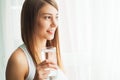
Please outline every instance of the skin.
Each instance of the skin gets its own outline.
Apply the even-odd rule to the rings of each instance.
[[[50,40],[54,38],[54,34],[57,27],[57,23],[58,11],[52,6],[48,4],[47,4],[39,10],[38,15],[36,21],[36,45],[37,43],[36,47],[40,52],[42,48],[45,47],[46,41],[46,40]],[[28,75],[28,65],[26,57],[23,51],[19,48],[15,50],[12,54],[9,60],[8,59],[8,64],[6,70],[6,80],[24,80]],[[58,68],[57,64],[53,62],[50,60],[46,60],[40,63],[40,64],[36,66],[36,72],[34,78],[34,80],[45,80],[47,78],[50,71],[48,70],[44,70],[47,68],[51,68],[56,69]]]

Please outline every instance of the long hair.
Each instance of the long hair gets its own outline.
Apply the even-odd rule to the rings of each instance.
[[[22,8],[21,17],[21,33],[22,39],[27,48],[29,52],[32,57],[32,58],[36,65],[40,64],[41,62],[41,61],[38,56],[37,53],[38,53],[35,49],[35,42],[34,44],[35,40],[35,23],[38,13],[39,9],[41,9],[44,5],[49,4],[56,8],[58,11],[58,7],[56,2],[54,1],[56,0],[25,0],[25,1]],[[57,27],[54,38],[53,40],[47,40],[46,46],[54,46],[56,47],[57,63],[60,68],[63,69],[61,58],[60,54],[59,39],[58,29]]]

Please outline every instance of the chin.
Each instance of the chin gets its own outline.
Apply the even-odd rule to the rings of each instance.
[[[47,40],[53,40],[54,38],[55,37],[51,37],[47,38]]]

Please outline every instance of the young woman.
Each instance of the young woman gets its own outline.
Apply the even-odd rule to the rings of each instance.
[[[6,80],[49,80],[48,77],[49,73],[50,75],[50,70],[46,70],[46,68],[51,68],[55,70],[57,70],[57,75],[56,80],[67,80],[63,72],[63,70],[60,53],[59,45],[58,26],[58,8],[56,2],[53,0],[25,0],[25,1],[22,8],[21,17],[21,33],[24,44],[23,44],[15,50],[8,61],[7,67],[6,70]],[[50,47],[48,46],[52,46],[56,47],[57,63],[55,63],[52,61],[48,59],[47,59],[43,61],[41,59],[41,53],[42,48],[46,47]]]

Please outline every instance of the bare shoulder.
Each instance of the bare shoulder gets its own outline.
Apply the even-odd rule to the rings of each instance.
[[[28,70],[28,66],[25,54],[24,53],[22,50],[22,49],[19,48],[15,50],[12,54],[8,61],[8,62],[6,70],[6,80],[9,80],[7,79],[12,80],[24,80],[25,76],[26,77]]]

